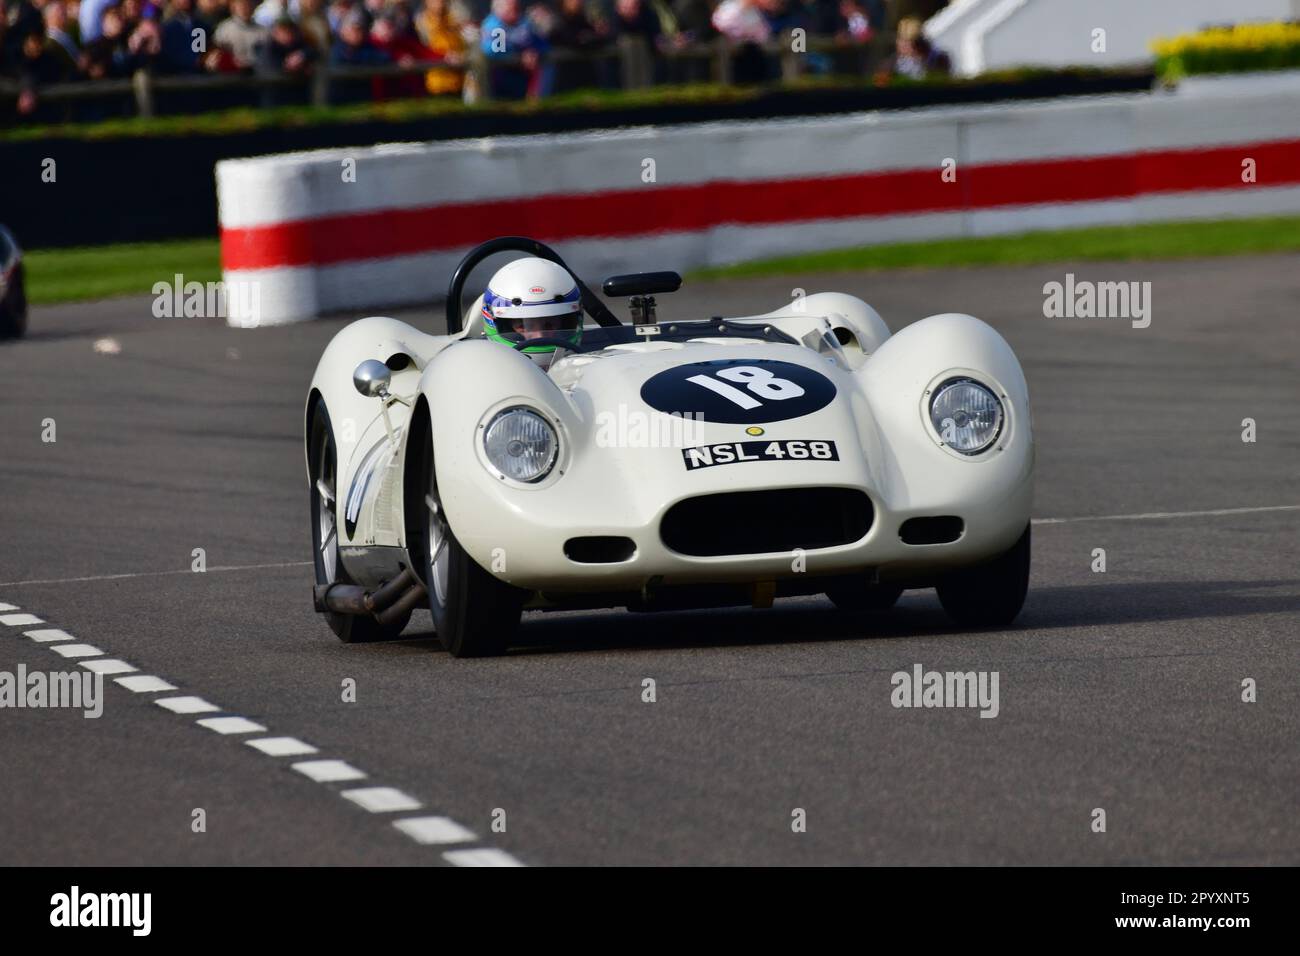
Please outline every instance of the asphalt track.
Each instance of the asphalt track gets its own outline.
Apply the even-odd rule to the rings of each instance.
[[[393,787],[475,832],[468,846],[500,850],[527,864],[1300,864],[1296,795],[1300,792],[1300,509],[1300,258],[1283,256],[1144,264],[1090,264],[695,283],[661,304],[663,317],[770,310],[794,288],[847,290],[874,302],[894,329],[933,311],[970,311],[997,326],[1027,366],[1039,443],[1036,517],[1103,519],[1038,523],[1030,599],[1010,629],[966,634],[949,625],[932,592],[911,592],[886,616],[842,614],[823,599],[781,600],[775,609],[639,615],[616,611],[525,617],[521,646],[504,659],[455,661],[441,650],[422,611],[399,642],[342,646],[311,610],[307,497],[300,437],[304,391],[320,350],[343,320],[244,332],[207,320],[154,320],[144,298],[33,310],[30,339],[0,348],[0,599],[180,689],[366,771],[368,784]],[[102,719],[67,710],[0,710],[0,864],[443,864],[456,845],[420,845],[390,824],[407,813],[368,813],[336,793],[357,784],[318,784],[273,758],[152,703],[168,693],[133,693],[108,680]],[[1152,281],[1154,318],[1146,330],[1119,319],[1044,319],[1042,285],[1070,271],[1081,279]],[[893,708],[890,675],[920,662],[926,669],[999,672],[1000,714]],[[0,670],[77,668],[16,626],[0,626]],[[1282,507],[1294,509],[1113,519],[1106,517]],[[1242,443],[1244,417],[1257,420],[1258,441]],[[192,549],[205,549],[207,573],[191,572]],[[1107,572],[1091,571],[1093,548],[1106,549]],[[1244,678],[1257,681],[1258,702],[1241,701]],[[57,442],[41,442],[44,418],[56,419]],[[657,703],[642,702],[643,679],[657,681]],[[1106,833],[1092,832],[1093,808],[1106,809]],[[356,703],[341,701],[344,679],[356,680]],[[206,811],[206,832],[191,831],[194,808]],[[806,811],[806,833],[791,830],[794,809]],[[121,351],[107,355],[92,344],[111,336]],[[505,810],[506,832],[492,831],[494,809]]]

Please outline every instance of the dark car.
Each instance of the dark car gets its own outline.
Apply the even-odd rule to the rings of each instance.
[[[0,225],[0,339],[19,338],[25,333],[27,324],[27,305],[25,293],[22,252],[12,234]]]

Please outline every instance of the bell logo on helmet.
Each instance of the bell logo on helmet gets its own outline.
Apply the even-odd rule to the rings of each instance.
[[[529,289],[530,294],[545,294],[546,290],[543,286],[534,286]]]

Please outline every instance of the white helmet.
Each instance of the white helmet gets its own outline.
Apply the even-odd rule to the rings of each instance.
[[[573,276],[563,267],[546,259],[527,257],[512,261],[501,268],[492,276],[484,293],[482,309],[488,338],[512,346],[532,338],[563,339],[576,348],[581,339],[582,319],[580,290]],[[556,348],[553,343],[534,347],[525,346],[523,351],[539,362],[543,357],[548,365]]]

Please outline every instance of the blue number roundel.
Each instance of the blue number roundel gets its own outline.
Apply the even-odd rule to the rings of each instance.
[[[711,422],[749,424],[787,420],[810,414],[823,408],[835,398],[836,388],[826,376],[804,366],[788,362],[762,359],[731,359],[684,364],[655,374],[641,386],[641,398],[648,406],[662,412],[694,415]]]

